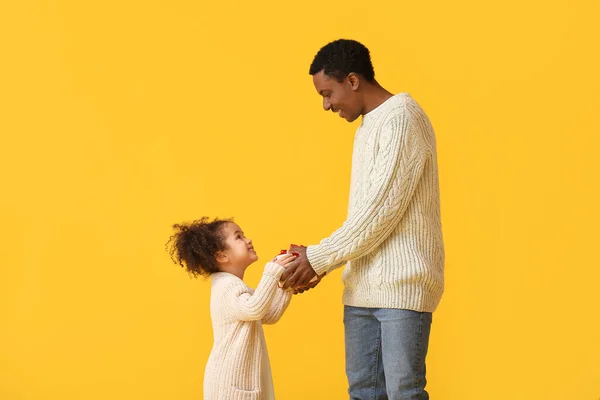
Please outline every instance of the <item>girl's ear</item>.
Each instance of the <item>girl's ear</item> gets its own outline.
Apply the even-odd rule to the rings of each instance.
[[[229,259],[227,255],[221,251],[218,251],[215,256],[217,262],[220,263],[225,263],[229,261]]]

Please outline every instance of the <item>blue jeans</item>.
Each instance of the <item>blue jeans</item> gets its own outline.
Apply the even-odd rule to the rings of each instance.
[[[350,400],[428,400],[429,396],[426,390],[426,372],[425,359],[427,354],[432,314],[408,310],[381,308],[366,308],[345,306],[344,313],[346,357],[346,371],[349,384]]]

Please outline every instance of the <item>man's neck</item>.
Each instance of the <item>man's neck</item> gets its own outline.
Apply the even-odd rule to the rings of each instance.
[[[378,107],[390,98],[393,97],[393,94],[385,89],[376,82],[367,86],[364,95],[364,106],[362,114],[363,116]]]

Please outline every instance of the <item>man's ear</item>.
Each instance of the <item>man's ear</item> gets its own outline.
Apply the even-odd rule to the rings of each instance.
[[[347,77],[348,81],[350,84],[353,91],[357,91],[360,85],[360,80],[359,76],[355,73],[351,72]]]

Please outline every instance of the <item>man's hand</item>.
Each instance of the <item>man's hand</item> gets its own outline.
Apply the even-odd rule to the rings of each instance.
[[[280,280],[283,282],[282,289],[308,287],[312,279],[317,276],[306,256],[306,246],[296,246],[292,245],[288,251],[288,253],[297,253],[298,257],[287,265],[286,270],[282,275]],[[315,282],[318,283],[319,279]]]
[[[307,286],[294,288],[292,289],[294,295],[299,294],[300,294],[311,289],[315,287],[319,284],[321,280],[326,274],[326,273],[321,274],[316,280],[310,282]]]

